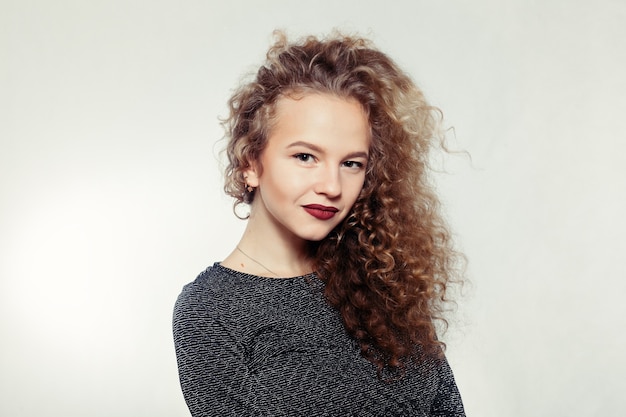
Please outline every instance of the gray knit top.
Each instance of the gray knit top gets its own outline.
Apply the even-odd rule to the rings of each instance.
[[[314,274],[286,279],[265,278],[234,271],[217,263],[200,274],[195,281],[185,286],[175,305],[173,321],[174,338],[181,386],[185,399],[193,417],[223,416],[465,416],[463,406],[450,367],[445,359],[426,361],[408,370],[404,378],[396,382],[384,382],[378,379],[374,365],[360,355],[358,345],[346,333],[340,315],[324,301],[323,284]]]

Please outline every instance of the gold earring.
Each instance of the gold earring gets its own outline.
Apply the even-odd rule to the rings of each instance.
[[[253,191],[254,191],[254,187],[253,187],[249,185],[248,186],[247,179],[249,177],[245,176],[244,177],[244,187],[247,192],[250,193]]]

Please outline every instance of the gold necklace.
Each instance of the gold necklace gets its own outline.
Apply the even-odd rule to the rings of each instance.
[[[246,257],[262,267],[263,268],[275,276],[277,277],[280,276],[268,268],[258,261],[253,258],[247,254],[246,254],[237,244],[236,249],[240,252]]]

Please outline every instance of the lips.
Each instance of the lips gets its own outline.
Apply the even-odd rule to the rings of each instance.
[[[338,208],[314,204],[303,206],[304,210],[309,214],[314,217],[321,220],[328,220],[332,218],[340,210],[336,209]]]

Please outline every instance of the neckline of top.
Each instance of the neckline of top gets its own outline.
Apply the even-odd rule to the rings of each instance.
[[[280,281],[291,281],[305,279],[319,279],[316,273],[312,272],[305,274],[296,276],[288,277],[271,277],[256,275],[240,271],[224,266],[219,262],[215,262],[213,266],[216,269],[224,271],[230,275],[249,279],[251,278],[263,280]]]

